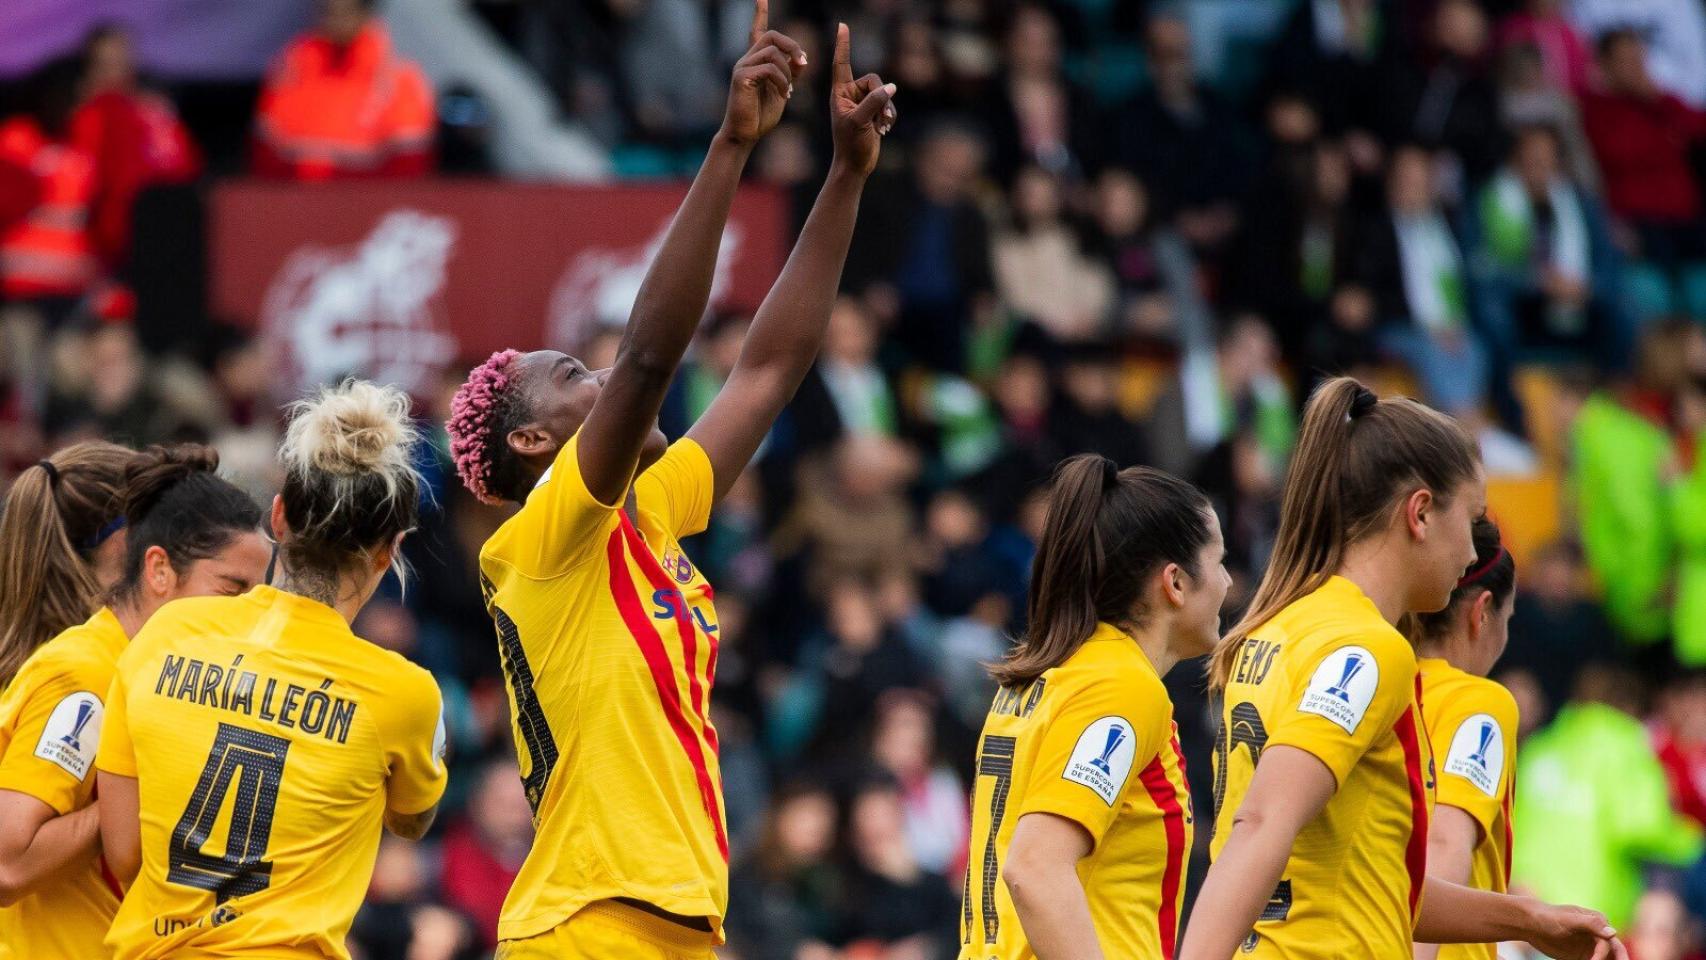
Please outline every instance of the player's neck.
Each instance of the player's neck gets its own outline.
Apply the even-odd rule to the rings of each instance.
[[[143,609],[141,604],[133,599],[115,599],[109,606],[124,632],[127,638],[134,638],[145,624],[152,611]]]
[[[1392,552],[1387,549],[1383,538],[1373,538],[1346,547],[1345,555],[1337,573],[1355,585],[1375,604],[1381,615],[1388,623],[1396,625],[1408,611],[1407,604],[1409,593],[1408,572],[1391,562]]]
[[[1172,668],[1179,661],[1180,657],[1167,641],[1169,630],[1152,627],[1129,634],[1143,652],[1159,676],[1165,677]]]

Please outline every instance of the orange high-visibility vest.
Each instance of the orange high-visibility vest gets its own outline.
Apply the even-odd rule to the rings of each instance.
[[[98,266],[88,231],[88,219],[95,188],[94,163],[85,153],[71,146],[51,140],[33,119],[19,116],[0,124],[0,157],[33,172],[41,189],[37,205],[0,235],[0,293],[11,299],[83,295],[98,276]]]
[[[256,172],[300,180],[320,180],[354,176],[425,172],[430,155],[436,119],[432,89],[419,66],[394,52],[387,33],[376,21],[370,21],[348,47],[340,48],[316,34],[303,35],[287,48],[269,75],[256,110]]]

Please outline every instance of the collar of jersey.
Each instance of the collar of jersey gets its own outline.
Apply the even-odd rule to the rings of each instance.
[[[1364,606],[1369,614],[1383,623],[1387,622],[1374,601],[1365,594],[1357,584],[1338,574],[1333,574],[1319,589],[1324,592],[1329,591],[1342,595],[1348,600],[1353,599]]]
[[[1129,647],[1150,672],[1160,676],[1140,644],[1135,639],[1118,627],[1104,621],[1099,621],[1095,630],[1085,643],[1108,641],[1122,641],[1125,647]]]
[[[346,633],[351,632],[351,626],[335,609],[317,600],[277,589],[269,585],[256,585],[248,595],[264,606],[281,610],[293,617],[320,624]]]
[[[115,652],[122,651],[129,639],[122,625],[110,607],[103,606],[84,624],[99,637],[108,642],[108,646]]]

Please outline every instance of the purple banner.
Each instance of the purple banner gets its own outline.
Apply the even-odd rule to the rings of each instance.
[[[130,27],[137,44],[138,57],[146,73],[168,79],[250,79],[258,77],[291,37],[312,22],[313,0],[3,0],[0,4],[0,77],[13,77],[31,71],[52,58],[74,51],[90,28],[103,23],[117,23]]]

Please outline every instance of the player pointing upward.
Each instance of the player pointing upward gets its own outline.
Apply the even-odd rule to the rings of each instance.
[[[499,926],[500,957],[708,957],[720,937],[727,896],[727,844],[715,732],[708,715],[719,640],[711,588],[680,549],[680,539],[704,529],[713,503],[732,485],[808,369],[819,348],[851,236],[859,197],[894,114],[889,87],[873,75],[852,78],[845,25],[838,32],[831,100],[835,161],[788,264],[760,308],[726,387],[685,438],[669,445],[656,425],[659,408],[706,304],[719,242],[742,169],[757,140],[776,125],[807,55],[787,36],[767,30],[767,0],[758,0],[750,50],[735,67],[725,120],[640,289],[613,368],[594,372],[562,353],[503,351],[474,371],[455,399],[449,430],[461,479],[481,500],[523,504],[481,550],[482,583],[497,629],[526,792],[535,813],[539,836],[505,903]]]

